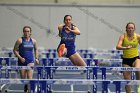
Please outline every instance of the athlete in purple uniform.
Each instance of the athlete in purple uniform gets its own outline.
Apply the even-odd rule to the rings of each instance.
[[[76,26],[72,24],[72,16],[70,15],[65,15],[64,20],[64,24],[59,25],[58,27],[59,33],[60,38],[61,36],[61,40],[59,45],[57,49],[58,53],[58,56],[61,57],[65,56],[71,60],[74,65],[79,66],[86,66],[86,64],[79,54],[79,53],[76,52],[75,47],[75,41],[76,35],[80,35],[80,30]]]
[[[34,66],[34,63],[38,64],[39,63],[38,58],[38,52],[37,43],[35,39],[31,38],[31,27],[29,26],[25,26],[23,29],[23,37],[19,38],[16,42],[14,46],[13,53],[14,51],[14,53],[18,58],[18,65],[21,66]],[[29,70],[24,69],[20,70],[20,75],[22,79],[27,79],[25,78],[29,79],[32,79],[33,74],[33,70],[32,69],[30,70]],[[26,87],[25,92],[27,92],[27,84]]]

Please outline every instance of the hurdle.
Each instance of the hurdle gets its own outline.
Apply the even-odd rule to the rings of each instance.
[[[106,71],[140,71],[140,68],[126,67],[107,67],[91,66],[85,66],[87,67],[79,66],[36,66],[32,67],[26,66],[0,66],[0,69],[3,70],[8,70],[8,72],[5,72],[9,74],[9,71],[13,70],[26,69],[36,69],[39,77],[37,78],[40,79],[45,79],[46,75],[47,77],[47,79],[53,79],[53,73],[56,71],[61,71],[59,70],[63,71],[67,71],[80,70],[78,71],[83,70],[87,72],[87,78],[85,79],[98,79],[97,75],[98,71],[101,71],[102,73],[102,79],[106,79]],[[92,72],[93,74],[93,78],[90,77],[90,73]],[[5,78],[10,78],[8,76],[5,76]]]
[[[85,61],[88,67],[89,66],[100,66],[98,65],[103,66],[107,66],[116,67],[114,66],[119,67],[123,65],[121,65],[122,63],[122,59],[110,59],[96,58],[92,59],[94,58],[83,58]],[[40,63],[43,63],[40,65],[45,66],[63,66],[64,65],[73,66],[73,65],[69,59],[67,58],[40,58]]]
[[[98,79],[97,76],[97,70],[101,70],[102,72],[102,79],[105,80],[106,80],[106,72],[107,70],[118,71],[139,71],[140,69],[138,68],[134,68],[128,67],[130,68],[120,67],[118,68],[114,67],[110,67],[106,68],[102,67],[98,68],[100,67],[87,67],[86,71],[87,69],[87,76],[89,76],[89,77],[86,78],[88,79],[92,79],[90,78],[90,74],[92,70],[93,72],[93,80],[97,80]],[[63,67],[65,66],[61,67],[57,68],[58,67],[51,69],[54,70],[54,69],[61,70],[77,70],[75,69],[81,70],[79,69],[86,70],[82,68],[70,67]],[[104,87],[104,91],[107,91],[108,86],[106,86],[110,83],[108,82],[109,83],[105,82],[106,83],[108,84],[104,84],[104,82],[102,87]],[[93,88],[93,93],[97,93],[96,90],[97,92],[97,87],[96,86],[98,85],[94,85]],[[118,88],[119,84],[120,83],[114,83],[116,86],[116,91],[121,91],[119,89],[121,88]],[[105,93],[109,93],[107,92],[102,92]],[[117,92],[115,93],[119,93],[121,92]],[[48,71],[50,72],[52,71]],[[48,73],[50,74],[52,73]]]
[[[55,70],[70,70],[68,71],[73,70],[83,70],[87,72],[87,78],[85,79],[98,79],[98,74],[97,76],[98,71],[101,71],[102,73],[102,79],[106,79],[106,71],[140,71],[140,68],[126,67],[106,67],[92,66],[83,67],[81,66],[82,67],[68,66],[52,66],[54,67],[50,66],[45,66],[45,67],[41,67],[39,68],[43,70],[45,68],[45,71],[47,71],[47,76],[54,78],[53,77],[53,72],[55,72]],[[93,77],[94,78],[91,78],[90,73],[92,73]],[[133,73],[132,75],[132,79],[134,79]],[[40,72],[42,71],[37,71]]]
[[[96,58],[100,56],[100,58],[109,57],[109,58],[113,58],[118,59],[116,58],[121,58],[122,54],[122,51],[114,50],[93,50],[81,49],[76,51],[79,52],[80,55],[84,58]],[[39,55],[44,55],[46,59],[47,58],[58,58],[57,54],[57,50],[55,49],[49,49],[41,51],[40,51]]]
[[[53,80],[53,71],[56,70],[69,70],[67,71],[74,70],[84,70],[89,71],[88,73],[87,71],[87,75],[88,75],[86,79],[86,80],[94,80],[96,83],[98,80],[98,79],[96,75],[97,75],[98,70],[101,70],[102,72],[102,85],[103,90],[101,91],[105,91],[101,93],[108,93],[107,90],[108,92],[107,88],[108,90],[108,84],[109,86],[110,82],[116,85],[116,89],[117,93],[120,93],[121,90],[118,90],[121,88],[117,87],[121,85],[122,82],[124,85],[125,80],[123,83],[123,79],[121,82],[116,80],[107,80],[106,77],[106,72],[107,70],[118,71],[140,71],[140,68],[124,67],[105,67],[107,68],[103,67],[90,67],[92,66],[87,67],[83,67],[69,66],[71,67],[63,66],[58,66],[60,67],[53,66],[37,67],[30,67],[24,66],[26,67],[14,66],[16,67],[12,66],[1,66],[0,68],[3,69],[8,69],[8,70],[12,69],[16,70],[17,69],[31,69],[35,68],[39,71],[38,72],[43,72],[41,71],[40,70],[43,70],[47,73],[39,73],[38,76],[39,74],[38,80]],[[48,90],[49,91],[51,91],[51,85],[46,84],[46,83],[44,84],[44,82],[41,82],[37,81],[41,84],[39,84],[39,90],[37,91],[45,91],[44,93],[48,93],[50,92],[46,92],[47,90],[43,90],[45,89],[41,87],[44,87],[44,85],[46,86]],[[96,87],[99,83],[95,84],[93,86],[93,93],[97,93],[97,87]],[[93,71],[93,77],[94,75],[93,79],[90,76],[90,70],[92,73]],[[135,84],[133,83],[138,84],[140,83],[130,82],[129,81],[130,86],[132,83]],[[35,88],[33,87],[37,85],[34,83],[30,85],[34,85],[31,87]],[[5,83],[7,84],[6,82],[8,82],[7,80]],[[42,93],[44,92],[40,92],[38,93]],[[103,81],[105,81],[107,82],[103,82]],[[3,82],[0,83],[3,84]],[[82,80],[84,80],[83,78]],[[63,83],[65,83],[64,81]],[[35,90],[34,88],[33,90]],[[39,70],[38,69],[39,67]]]
[[[74,67],[76,66],[70,67],[66,67],[60,66],[62,67],[58,66],[60,67],[49,66],[51,67],[34,67],[37,68],[38,74],[38,79],[53,79],[53,74],[54,70],[87,70],[87,79],[90,79],[90,73],[92,69],[91,68],[87,69],[84,67]],[[12,66],[13,67],[9,66],[4,67],[6,66],[2,66],[1,69],[5,69],[9,70],[14,69],[12,70],[21,69],[33,69],[29,67],[28,67],[24,66],[26,67],[14,66],[16,67]],[[93,88],[94,93],[97,91],[96,85],[94,85]],[[46,85],[49,90],[51,90],[51,85]],[[38,91],[42,90],[43,89],[39,89]],[[43,82],[43,87],[44,85],[43,81],[41,84],[42,84]],[[42,91],[38,93],[43,93]],[[44,93],[48,93],[49,92],[44,92]],[[41,87],[42,85],[38,85]],[[44,73],[45,70],[46,73]],[[33,86],[35,85],[33,84],[32,84]],[[107,86],[106,84],[105,86]],[[46,77],[48,78],[45,78]]]
[[[10,66],[14,64],[15,65],[17,65],[17,58],[15,57],[0,57],[0,66]],[[5,69],[1,70],[3,69],[0,69],[0,79],[2,76],[2,71],[5,71],[5,78],[9,78],[9,72],[12,70]],[[17,70],[16,71],[17,73]]]
[[[13,56],[13,52],[11,51],[0,51],[0,54],[7,57],[12,57]]]
[[[77,85],[95,85],[100,84],[104,85],[102,87],[102,93],[108,93],[108,90],[107,89],[109,84],[115,84],[116,88],[116,92],[114,93],[121,93],[120,86],[121,88],[121,84],[130,85],[140,85],[140,81],[138,80],[91,80],[75,79],[31,79],[33,80],[25,79],[1,79],[0,82],[2,84],[30,84],[30,93],[36,93],[35,90],[35,87],[39,85],[40,85],[39,89],[37,89],[41,91],[36,92],[39,93],[53,93],[53,91],[49,90],[50,89],[46,86],[49,85],[58,84],[62,85],[60,84],[65,85],[72,85],[70,84]],[[92,93],[97,93],[97,91],[93,91]],[[87,93],[89,93],[88,91]]]
[[[108,93],[108,89],[107,91],[108,87],[109,83],[110,84],[110,81],[107,81],[106,80],[106,70],[119,71],[140,71],[140,69],[138,68],[126,67],[128,68],[124,67],[118,67],[120,68],[113,67],[109,67],[105,68],[101,67],[102,68],[94,67],[86,67],[86,69],[82,67],[83,68],[79,67],[81,68],[73,67],[66,67],[62,66],[64,67],[50,67],[45,71],[49,71],[49,75],[51,75],[51,71],[49,70],[87,70],[87,76],[88,74],[87,79],[90,80],[90,73],[89,75],[90,71],[93,71],[93,79],[91,80],[95,80],[96,83],[97,77],[97,72],[98,68],[100,70],[102,70],[102,81],[103,79],[102,84],[102,89],[103,87],[102,92],[103,93]],[[111,83],[112,81],[114,85],[115,83],[116,89],[116,93],[121,93],[121,88],[120,90],[121,84],[121,83],[126,84],[128,84],[128,82],[126,82],[122,80],[121,82],[116,80],[115,80],[111,81]],[[93,89],[92,93],[97,93],[97,84],[95,84],[93,85]],[[133,85],[135,83],[135,85],[140,83],[135,82],[133,82]],[[130,84],[131,86],[132,82],[129,82],[129,86]],[[52,79],[53,79],[53,77],[49,78]]]
[[[53,93],[47,85],[51,85],[53,84],[60,85],[58,84],[62,85],[60,84],[65,85],[72,85],[70,84],[75,85],[94,85],[98,83],[98,84],[102,84],[100,83],[104,82],[104,84],[108,84],[108,82],[111,82],[108,80],[104,81],[100,80],[97,81],[96,79],[96,81],[92,80],[86,80],[74,79],[76,80],[72,79],[67,79],[69,80],[65,79],[31,79],[33,80],[25,79],[15,79],[17,80],[13,79],[1,79],[0,82],[2,84],[30,84],[30,93],[35,93],[35,90],[36,86],[40,86],[37,92],[38,93]],[[107,87],[103,87],[103,89],[105,92],[105,88],[107,88]],[[96,91],[92,92],[95,93],[96,93]],[[87,93],[91,93],[89,92],[87,91]],[[102,92],[102,93],[106,93],[104,92]],[[105,83],[106,81],[107,83]],[[86,93],[85,91],[84,93]]]
[[[85,62],[86,60],[87,66],[100,66],[98,65],[102,66],[99,64],[106,63],[110,64],[110,66],[121,66],[121,64],[122,60],[120,59],[98,59],[84,58]],[[58,62],[61,66],[62,64],[65,65],[63,64],[71,65],[72,65],[72,64],[69,59],[65,58],[59,59],[61,58],[57,59],[59,58],[52,58],[54,59],[50,58],[41,58],[40,60],[41,62],[39,63],[42,63],[42,66],[54,66],[58,64]],[[11,57],[1,57],[0,60],[0,65],[3,65],[3,62],[1,61],[5,60],[5,65],[7,66],[11,65],[11,61],[11,60],[15,59],[13,60],[17,60],[17,58]],[[7,77],[9,77],[8,74],[9,73],[5,73]],[[17,61],[13,62],[12,63],[17,63]],[[96,72],[96,69],[95,70]]]

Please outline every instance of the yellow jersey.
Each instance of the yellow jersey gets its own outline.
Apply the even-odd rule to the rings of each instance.
[[[123,45],[122,43],[123,47],[126,47],[130,45],[132,46],[132,48],[124,50],[123,51],[123,58],[133,58],[139,55],[138,50],[138,41],[136,33],[134,33],[134,38],[131,40],[129,40],[127,35],[125,32],[124,36]]]

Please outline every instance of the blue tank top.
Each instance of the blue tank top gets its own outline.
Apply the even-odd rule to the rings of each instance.
[[[75,40],[76,36],[73,32],[67,33],[65,30],[65,25],[64,25],[61,32],[61,43],[60,41],[61,45],[63,42],[66,46],[67,47],[71,46],[75,46]],[[73,26],[72,24],[71,29],[73,29],[74,24]]]
[[[34,62],[34,45],[31,38],[29,39],[31,40],[27,41],[22,37],[22,42],[19,47],[19,54],[24,58],[25,58],[26,61],[23,63],[26,64]]]

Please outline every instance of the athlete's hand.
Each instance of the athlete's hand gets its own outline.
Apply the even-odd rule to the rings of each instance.
[[[25,62],[25,58],[22,58],[20,59],[23,64]]]
[[[35,64],[39,64],[39,60],[37,59],[35,59]]]
[[[131,45],[127,46],[126,49],[129,49],[134,47]]]
[[[70,27],[66,26],[65,29],[67,31],[71,31]]]

